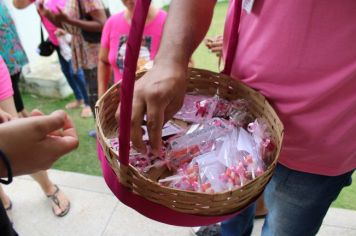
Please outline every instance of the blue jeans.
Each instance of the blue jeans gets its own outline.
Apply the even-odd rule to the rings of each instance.
[[[86,89],[86,83],[83,70],[79,69],[75,75],[72,66],[71,61],[66,61],[60,53],[60,49],[56,49],[58,56],[59,62],[61,66],[61,69],[66,78],[68,83],[72,89],[76,100],[84,100],[85,105],[89,105],[89,100],[88,95]]]
[[[269,212],[264,223],[262,231],[262,236],[311,236],[317,233],[328,210],[332,202],[336,199],[343,188],[351,184],[352,171],[339,176],[325,176],[301,172],[290,169],[282,165],[278,164],[274,174],[270,182],[265,189],[265,202]],[[250,235],[252,231],[254,214],[254,205],[252,205],[244,211],[245,215],[239,215],[228,221],[222,223],[222,236],[239,236]]]

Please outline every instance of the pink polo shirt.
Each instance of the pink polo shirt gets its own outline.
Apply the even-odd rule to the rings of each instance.
[[[321,1],[315,0],[299,1],[255,0],[252,11],[249,15],[243,10],[240,25],[239,43],[233,65],[232,76],[241,77],[243,82],[259,91],[267,97],[277,111],[285,126],[285,136],[280,159],[280,163],[292,169],[305,172],[332,176],[342,174],[356,168],[356,52],[353,45],[356,41],[356,1],[352,0],[336,1],[329,0]],[[227,17],[226,27],[231,25],[231,17]],[[230,34],[225,33],[226,40]],[[229,14],[234,9],[230,8]]]
[[[48,33],[49,40],[55,45],[58,46],[59,44],[58,40],[55,34],[55,32],[57,29],[58,28],[45,17],[41,15],[40,16],[41,20],[46,29]],[[55,13],[58,13],[57,7],[61,9],[64,9],[66,2],[66,0],[49,0],[45,1],[45,7]],[[29,0],[32,2],[36,2],[36,0]]]
[[[1,56],[0,57],[0,101],[2,101],[12,96],[13,96],[13,92],[11,78],[7,67]]]
[[[125,55],[126,43],[130,28],[130,25],[127,21],[124,16],[124,12],[120,12],[120,13],[113,15],[106,21],[102,34],[101,47],[105,48],[109,50],[109,61],[113,69],[114,73],[114,79],[117,83],[122,77],[123,64]],[[139,61],[146,61],[152,60],[155,56],[157,52],[161,37],[163,26],[167,16],[166,12],[160,9],[154,19],[145,26],[143,34],[143,39],[139,57]]]

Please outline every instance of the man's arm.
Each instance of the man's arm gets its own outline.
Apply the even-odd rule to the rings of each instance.
[[[153,68],[141,79],[136,83],[133,100],[133,106],[131,126],[131,139],[135,148],[142,152],[146,152],[145,146],[142,140],[142,131],[141,126],[145,112],[147,115],[147,124],[150,143],[152,150],[155,154],[159,153],[161,142],[161,131],[164,123],[171,118],[178,111],[182,104],[186,87],[188,72],[188,64],[192,54],[206,35],[210,25],[216,0],[176,0],[171,3],[159,50],[155,59]]]

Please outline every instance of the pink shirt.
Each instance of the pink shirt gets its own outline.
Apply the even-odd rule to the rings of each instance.
[[[259,91],[267,97],[277,111],[285,126],[285,136],[282,151],[280,158],[280,163],[292,169],[312,173],[332,176],[339,175],[356,168],[356,143],[355,139],[356,131],[356,51],[352,48],[356,41],[355,13],[356,1],[352,0],[338,1],[320,1],[316,0],[296,1],[256,0],[251,15],[243,11],[240,24],[239,42],[231,75],[241,77],[242,81]],[[232,19],[228,17],[226,25],[230,26]]]
[[[0,101],[2,101],[12,96],[13,96],[13,92],[11,78],[7,67],[1,56],[0,57]]]
[[[127,37],[129,33],[130,25],[127,21],[124,16],[124,12],[121,12],[110,17],[107,21],[102,32],[101,47],[105,48],[109,50],[109,61],[113,69],[114,73],[114,79],[117,83],[122,77],[123,64],[125,53]],[[167,16],[167,12],[160,10],[153,20],[146,25],[143,34],[143,40],[140,52],[139,62],[146,62],[154,58],[157,52],[159,45],[161,37],[163,26]]]
[[[59,44],[58,40],[55,34],[55,32],[57,29],[57,27],[47,19],[47,18],[40,15],[41,19],[42,22],[46,29],[48,33],[49,40],[55,45],[58,46]],[[58,13],[57,7],[61,9],[64,9],[66,2],[66,0],[49,0],[45,1],[45,7],[55,13]],[[36,0],[31,0],[31,2],[36,2]]]

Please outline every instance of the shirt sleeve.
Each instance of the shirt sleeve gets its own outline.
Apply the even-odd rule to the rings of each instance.
[[[6,65],[1,56],[0,57],[0,101],[2,101],[12,96],[13,96],[13,92],[11,78],[8,70]]]

